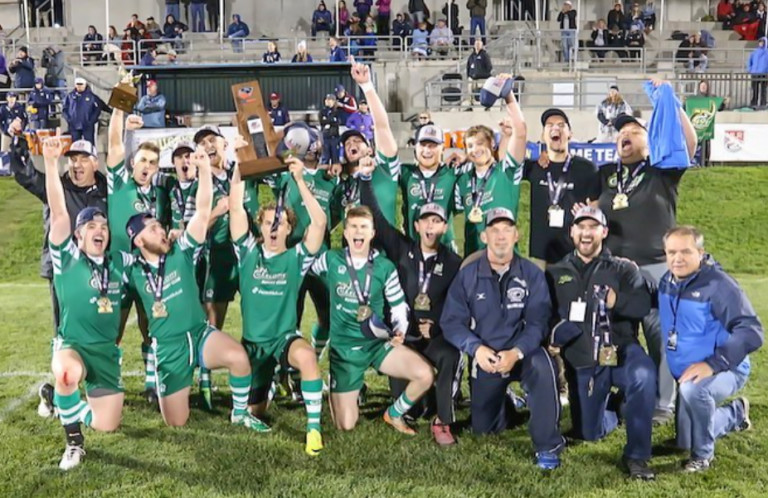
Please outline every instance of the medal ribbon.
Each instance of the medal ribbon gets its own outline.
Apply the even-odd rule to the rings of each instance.
[[[152,216],[156,216],[156,210],[157,192],[153,183],[149,187],[149,196],[143,192],[141,187],[137,189],[137,193],[140,200],[148,207],[149,211]]]
[[[284,210],[285,198],[286,196],[287,184],[282,186],[277,196],[277,199],[274,219],[272,224],[270,230],[273,233],[277,231],[280,223],[280,220]]]
[[[428,290],[429,285],[433,274],[436,263],[437,255],[434,258],[434,263],[430,267],[429,271],[425,273],[425,263],[423,257],[419,263],[419,273],[418,278],[420,293],[426,295]]]
[[[426,180],[422,172],[417,169],[416,171],[416,175],[418,179],[420,187],[420,191],[425,204],[433,202],[435,192],[436,188],[436,183],[435,179],[439,172],[437,170],[429,180],[429,189],[427,189]]]
[[[567,175],[570,168],[572,156],[569,154],[566,159],[561,175],[556,183],[553,180],[551,172],[547,170],[547,179],[549,199],[552,206],[558,206],[562,198],[567,179]]]
[[[358,201],[359,198],[358,179],[350,176],[347,180],[344,190],[344,197],[347,206],[351,206]]]
[[[594,288],[594,297],[596,304],[595,310],[593,312],[592,326],[593,346],[593,356],[595,361],[597,361],[601,342],[607,346],[611,345],[611,341],[610,334],[611,330],[610,319],[608,315],[606,302],[609,288],[605,285],[596,285]]]
[[[102,298],[107,296],[109,279],[109,261],[107,256],[105,255],[103,262],[103,267],[99,273],[98,265],[86,256],[88,262],[93,276],[97,282],[100,297]]]
[[[481,183],[477,181],[477,177],[476,173],[471,176],[470,182],[472,199],[473,199],[473,208],[479,208],[482,202],[482,199],[484,195],[486,186],[494,171],[495,163],[494,162],[489,168],[484,178],[482,178]]]
[[[178,183],[173,190],[173,194],[179,210],[180,214],[180,221],[183,222],[184,220],[185,208],[185,204],[181,187]]]
[[[640,162],[630,174],[629,178],[624,178],[623,171],[623,167],[620,160],[617,164],[617,189],[618,193],[628,195],[637,187],[630,187],[630,186],[641,170],[645,167],[646,163],[645,161]]]
[[[157,278],[153,277],[150,266],[144,258],[140,256],[140,261],[147,280],[154,297],[154,301],[157,303],[162,301],[162,297],[164,278],[166,255],[161,255],[159,261],[158,265]]]
[[[358,300],[359,305],[363,306],[368,304],[370,294],[373,269],[373,251],[369,250],[368,259],[366,265],[366,272],[364,288],[361,287],[351,256],[350,250],[347,246],[345,250],[345,257],[349,275]]]

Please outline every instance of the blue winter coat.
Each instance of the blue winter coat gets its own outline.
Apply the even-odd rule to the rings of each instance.
[[[659,283],[658,297],[662,334],[670,371],[678,379],[689,365],[704,361],[717,373],[728,370],[737,371],[745,375],[751,370],[748,354],[762,346],[764,334],[762,326],[749,300],[736,281],[725,272],[708,254],[704,259],[700,270],[681,282],[677,282],[668,271]],[[674,351],[666,347],[672,329],[677,331],[677,345]],[[677,318],[673,312],[676,306]]]
[[[161,93],[153,96],[147,94],[141,97],[135,108],[136,111],[141,114],[145,128],[165,128],[165,117],[166,99]]]
[[[332,17],[331,13],[328,9],[322,10],[316,9],[313,14],[312,19],[312,24],[316,26],[322,25],[318,22],[321,20],[325,21],[322,26],[329,29],[332,24]]]
[[[2,127],[2,133],[8,135],[7,131],[10,124],[14,119],[18,117],[22,119],[22,127],[25,127],[27,121],[27,117],[24,106],[23,104],[17,101],[12,108],[5,104],[0,107],[0,127]]]
[[[48,88],[36,89],[36,88],[30,92],[28,96],[28,105],[32,105],[37,109],[37,113],[30,115],[31,120],[39,123],[43,125],[47,122],[50,110],[49,107],[54,99],[53,93]]]
[[[101,111],[99,103],[96,97],[88,87],[81,94],[75,90],[66,95],[62,108],[64,117],[71,129],[82,130],[95,126],[98,120]]]
[[[750,55],[747,65],[747,72],[751,74],[768,74],[768,37],[763,37],[759,39],[763,42],[763,48],[757,47]]]
[[[237,20],[228,26],[227,33],[227,37],[229,37],[236,33],[240,31],[244,31],[244,34],[237,35],[240,37],[247,37],[250,33],[249,27],[246,23],[242,22],[239,15],[235,14],[233,17]]]
[[[16,64],[13,64],[8,68],[10,73],[14,74],[14,88],[31,88],[34,86],[35,74],[35,65],[34,60],[30,57],[26,57]]]
[[[688,167],[691,163],[681,121],[679,111],[681,104],[675,95],[671,85],[665,83],[655,88],[652,82],[648,81],[644,84],[645,90],[651,100],[654,109],[648,124],[648,141],[650,149],[650,159],[653,166],[662,169],[683,169]]]
[[[346,62],[347,58],[345,50],[339,46],[334,47],[336,48],[331,49],[330,53],[329,62]]]

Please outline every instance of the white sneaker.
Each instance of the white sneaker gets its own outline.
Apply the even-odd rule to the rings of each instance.
[[[83,447],[78,445],[67,445],[59,465],[59,468],[64,471],[72,469],[80,464],[82,457],[84,457],[86,453]]]
[[[55,416],[56,412],[53,403],[53,385],[45,383],[40,386],[38,393],[40,401],[37,408],[38,415],[43,418],[49,418]]]

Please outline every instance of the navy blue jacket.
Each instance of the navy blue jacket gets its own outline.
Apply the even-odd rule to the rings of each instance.
[[[289,113],[286,107],[281,103],[277,108],[273,108],[270,104],[268,107],[268,111],[273,122],[273,126],[283,126],[287,124],[290,120]]]
[[[444,337],[458,349],[472,356],[482,344],[496,351],[502,351],[517,347],[524,355],[528,355],[542,345],[547,334],[551,311],[550,298],[544,272],[528,260],[515,256],[508,270],[501,279],[492,271],[488,258],[484,255],[461,269],[449,289],[440,322]]]
[[[63,111],[64,117],[71,129],[82,130],[95,126],[101,112],[101,108],[98,100],[88,87],[81,94],[75,90],[66,95],[63,105]]]
[[[329,62],[346,62],[347,56],[345,51],[341,46],[337,46],[330,50]]]
[[[11,65],[8,68],[9,72],[14,74],[14,88],[23,88],[25,89],[34,87],[35,73],[35,65],[34,61],[30,56],[22,59],[18,59],[18,62],[12,61]]]
[[[30,115],[30,119],[39,123],[45,124],[47,122],[50,110],[49,107],[52,103],[54,99],[53,93],[49,89],[45,88],[38,89],[36,88],[30,92],[28,96],[28,105],[34,106],[37,110],[37,113]]]
[[[699,271],[678,283],[668,271],[659,283],[658,298],[664,348],[667,343],[670,331],[674,328],[677,332],[677,350],[666,350],[670,371],[675,378],[679,378],[688,366],[704,360],[716,373],[731,370],[747,375],[750,370],[750,363],[747,355],[762,346],[764,333],[762,326],[749,300],[736,281],[725,272],[708,254]],[[675,322],[673,307],[677,307],[677,317]]]
[[[0,125],[2,128],[2,133],[8,135],[8,127],[15,118],[19,117],[22,121],[22,127],[25,127],[27,122],[27,117],[24,105],[17,101],[12,107],[9,107],[7,103],[0,106]]]

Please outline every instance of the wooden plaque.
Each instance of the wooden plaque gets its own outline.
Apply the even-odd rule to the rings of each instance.
[[[276,155],[276,150],[281,137],[274,129],[270,116],[264,104],[260,86],[258,81],[251,81],[234,85],[231,87],[236,110],[236,120],[239,132],[248,143],[247,147],[239,148],[236,153],[239,163],[240,173],[245,177],[264,176],[287,169],[283,163]]]
[[[127,83],[122,83],[122,82],[113,87],[108,104],[111,107],[116,108],[130,114],[134,112],[134,108],[138,100],[138,92],[136,88]]]

